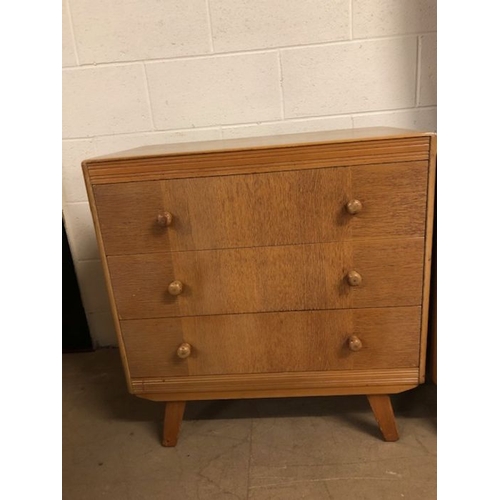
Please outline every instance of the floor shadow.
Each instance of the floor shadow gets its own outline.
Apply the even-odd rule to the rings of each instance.
[[[106,349],[90,353],[81,353],[63,365],[63,385],[65,384],[64,365],[68,366],[67,384],[71,384],[71,390],[92,390],[92,411],[116,420],[146,423],[154,437],[161,435],[164,407],[164,403],[147,400],[128,393],[118,349]],[[323,417],[334,416],[366,433],[375,437],[380,437],[380,433],[365,396],[351,396],[282,398],[194,401],[187,402],[184,420],[200,420],[254,418],[309,417],[313,416]],[[437,389],[433,384],[424,384],[413,390],[391,396],[396,418],[415,417],[424,418],[436,431]],[[71,353],[63,356],[76,356]]]
[[[63,412],[65,404],[65,393],[70,398],[77,398],[72,404],[78,403],[79,392],[85,399],[85,407],[90,417],[94,416],[107,419],[114,420],[145,423],[152,434],[156,437],[158,433],[158,426],[163,417],[163,404],[137,397],[128,392],[118,349],[101,349],[92,353],[63,354],[63,372],[62,376],[63,388]]]

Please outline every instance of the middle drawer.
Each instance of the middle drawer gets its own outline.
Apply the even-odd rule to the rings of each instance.
[[[119,319],[151,318],[276,311],[403,306],[421,305],[423,269],[424,238],[390,240],[370,240],[288,246],[111,256],[107,258]]]

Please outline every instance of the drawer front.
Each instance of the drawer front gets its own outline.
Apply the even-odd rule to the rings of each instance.
[[[97,185],[93,187],[99,221],[106,254],[111,255],[282,245],[337,241],[354,238],[419,237],[424,236],[426,194],[428,167],[427,162],[407,162],[407,163],[339,168],[328,168],[256,174]],[[362,210],[354,215],[347,213],[346,204],[355,199],[362,202]],[[172,224],[164,225],[166,219],[156,220],[166,212],[172,214]]]
[[[400,368],[417,367],[419,355],[420,307],[397,307],[399,308],[251,314],[123,321],[121,326],[131,378],[196,375],[260,373]],[[192,349],[188,358],[181,358],[176,354],[180,343],[188,343]]]
[[[119,319],[127,319],[206,315],[272,311],[404,306],[421,305],[423,270],[424,238],[394,240],[372,240],[306,245],[148,254],[107,257]],[[182,282],[182,294],[173,295],[180,290],[168,286],[174,282]]]

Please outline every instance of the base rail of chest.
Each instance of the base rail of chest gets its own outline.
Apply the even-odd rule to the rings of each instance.
[[[159,401],[198,400],[246,398],[346,395],[353,394],[395,394],[418,386],[418,368],[398,368],[380,370],[354,370],[338,371],[270,373],[197,376],[131,379],[132,393],[142,398]]]

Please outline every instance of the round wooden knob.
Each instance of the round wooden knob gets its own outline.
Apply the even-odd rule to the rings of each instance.
[[[356,199],[354,199],[349,201],[346,205],[346,209],[349,214],[354,215],[359,213],[362,209],[362,202]]]
[[[191,345],[188,343],[183,343],[178,346],[176,353],[178,357],[182,359],[184,359],[190,356],[191,352]]]
[[[361,350],[363,346],[361,340],[355,335],[351,335],[348,340],[349,349],[355,352]]]
[[[362,277],[358,272],[354,271],[349,271],[347,275],[347,280],[350,286],[359,286],[362,282]]]
[[[168,285],[168,293],[174,296],[181,294],[183,290],[183,285],[181,281],[175,280]]]
[[[165,227],[170,226],[173,220],[173,215],[169,212],[166,212],[158,214],[157,219],[157,224],[162,227]]]

